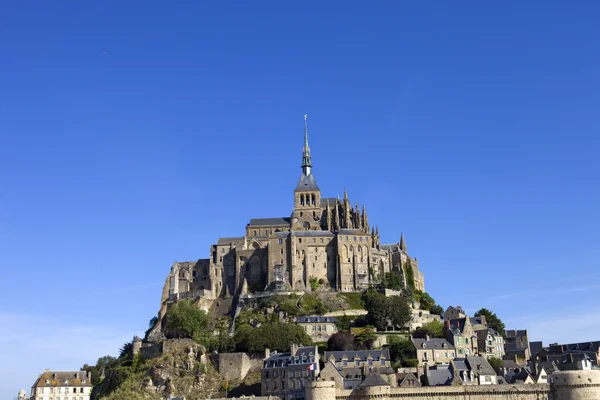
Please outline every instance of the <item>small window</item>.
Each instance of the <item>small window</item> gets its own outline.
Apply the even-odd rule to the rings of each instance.
[[[278,244],[282,244],[283,242],[282,238],[279,238],[278,240]]]
[[[316,243],[316,238],[313,238],[313,243]]]
[[[324,243],[324,239],[322,238],[320,239],[321,243]]]
[[[359,240],[361,243],[363,241],[363,237],[360,237]]]
[[[282,254],[283,256],[284,252],[283,249],[280,249],[280,254]]]
[[[355,235],[354,237],[354,241],[357,241],[357,237]]]
[[[315,261],[319,260],[318,259],[318,256],[315,255]]]
[[[298,243],[302,243],[302,239],[300,238],[298,238]]]
[[[257,236],[257,230],[254,230],[254,236]]]

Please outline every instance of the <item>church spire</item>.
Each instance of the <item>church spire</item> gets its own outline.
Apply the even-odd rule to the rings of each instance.
[[[400,250],[403,250],[405,253],[407,250],[406,245],[403,234],[401,231],[400,245],[399,243]]]
[[[302,162],[302,169],[304,175],[310,175],[312,166],[311,162],[310,149],[308,144],[307,121],[307,114],[304,114],[304,142]]]

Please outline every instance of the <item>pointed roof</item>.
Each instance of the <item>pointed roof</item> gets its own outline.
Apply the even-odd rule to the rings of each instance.
[[[406,252],[407,250],[405,240],[402,232],[401,234],[400,243],[399,245],[401,250]]]
[[[307,122],[307,114],[304,114],[304,145],[303,150],[302,165],[303,171],[306,171],[306,167],[312,167],[311,161],[310,150],[308,143]],[[310,173],[310,170],[308,170],[308,173]]]
[[[357,386],[359,387],[363,387],[384,386],[390,386],[390,384],[383,379],[378,373],[374,372],[372,372]]]

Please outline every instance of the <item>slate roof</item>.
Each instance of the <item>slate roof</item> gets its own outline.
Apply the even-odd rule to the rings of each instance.
[[[282,218],[254,218],[250,220],[249,225],[252,226],[262,226],[285,225],[290,225],[290,218],[284,217]]]
[[[447,368],[438,368],[434,369],[429,369],[427,372],[427,381],[430,386],[440,386],[451,385],[453,378],[453,373]]]
[[[531,377],[530,373],[525,369],[522,369],[517,372],[518,371],[513,371],[511,370],[506,372],[505,377],[506,382],[510,384],[519,383],[523,382],[528,378],[526,377]]]
[[[296,319],[296,323],[333,323],[337,322],[337,318],[333,317],[321,316],[303,316],[301,317],[297,317]]]
[[[357,357],[362,361],[367,361],[370,355],[373,360],[378,360],[381,358],[385,358],[386,360],[390,360],[389,350],[385,349],[386,350],[360,350],[338,351],[325,351],[325,360],[329,360],[329,358],[333,355],[336,362],[340,362],[345,356],[347,360],[352,361]]]
[[[427,340],[423,338],[412,338],[413,343],[417,349],[448,349],[453,350],[456,348],[452,344],[445,339],[439,338],[431,338]],[[422,345],[425,344],[425,347]]]
[[[309,174],[309,175],[302,174],[295,189],[295,191],[313,190],[319,190],[319,187],[318,187],[315,179],[313,174]]]
[[[467,356],[466,358],[469,365],[472,371],[476,371],[480,375],[487,375],[496,376],[496,373],[485,357],[481,356]]]
[[[287,365],[310,364],[318,362],[318,352],[315,347],[299,347],[293,355],[289,352],[281,353],[272,353],[267,359],[263,360],[263,368],[282,368],[287,366]],[[309,360],[312,356],[314,361]],[[295,357],[299,357],[296,361]]]
[[[351,379],[362,379],[362,370],[361,368],[349,367],[345,367],[347,368],[343,368],[339,371],[340,375],[346,380],[347,379],[353,380]]]
[[[51,371],[47,370],[39,376],[33,386],[34,387],[57,387],[68,386],[89,387],[93,386],[87,376],[86,371]]]
[[[238,242],[236,241],[241,241],[245,238],[241,237],[229,237],[227,238],[219,238],[217,242],[217,245],[228,245],[231,243]]]
[[[378,373],[372,372],[357,386],[360,387],[364,387],[385,386],[390,386],[390,384],[383,379]]]
[[[502,360],[502,367],[506,369],[517,369],[522,368],[513,360]]]
[[[329,204],[331,206],[335,206],[336,202],[343,203],[337,198],[321,198],[321,205],[325,205]]]

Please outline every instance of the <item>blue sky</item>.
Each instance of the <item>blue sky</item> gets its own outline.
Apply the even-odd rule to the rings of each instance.
[[[6,2],[0,6],[0,243],[0,377],[0,398],[11,398],[21,387],[29,388],[43,368],[72,369],[113,353],[135,334],[142,334],[158,309],[161,289],[172,262],[206,257],[217,237],[241,235],[250,217],[288,216],[292,208],[292,192],[300,172],[303,114],[308,113],[314,173],[324,195],[335,196],[347,188],[351,201],[367,205],[370,223],[379,225],[383,243],[397,241],[402,230],[426,277],[426,290],[444,306],[461,305],[472,312],[483,306],[494,310],[512,328],[528,328],[533,341],[600,341],[598,294],[600,287],[600,192],[599,185],[600,35],[598,2],[531,1],[490,4],[486,2],[253,2]]]

